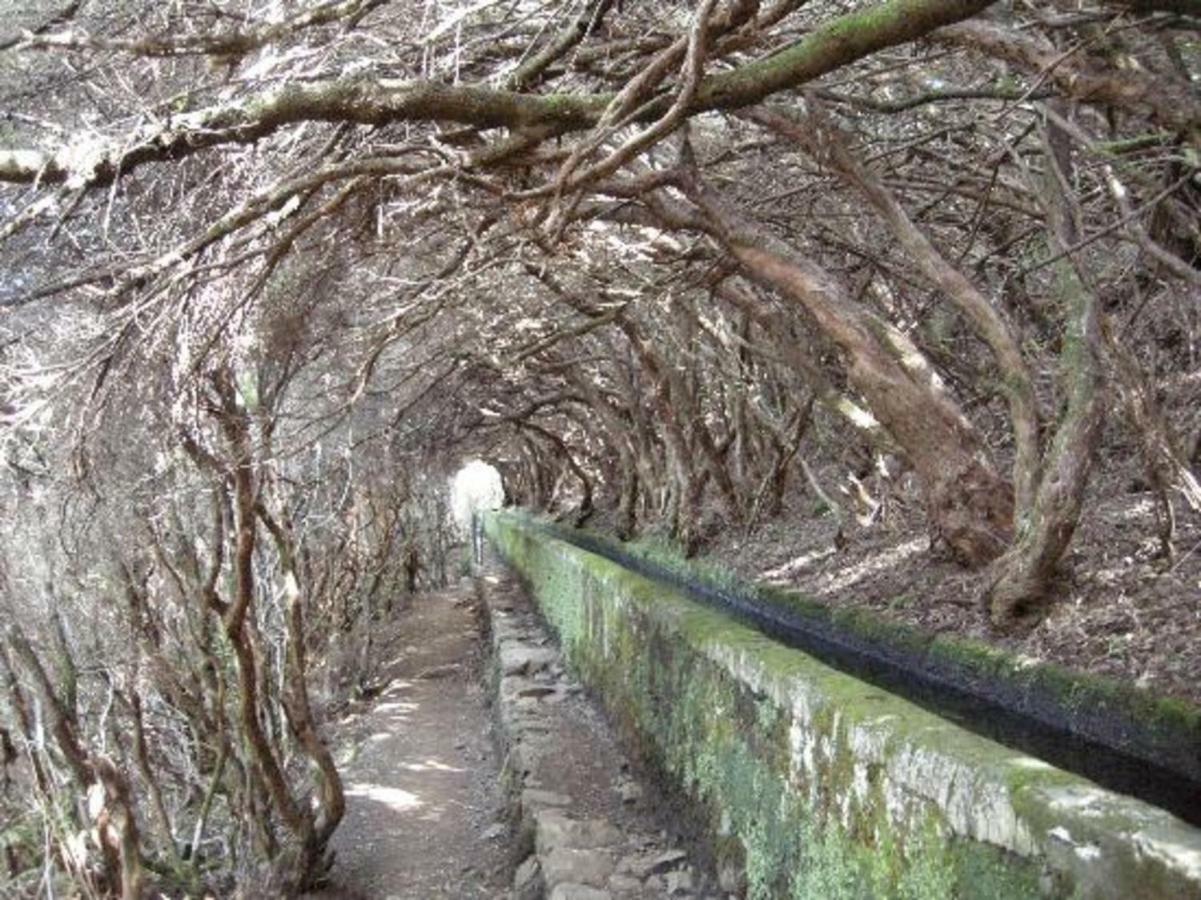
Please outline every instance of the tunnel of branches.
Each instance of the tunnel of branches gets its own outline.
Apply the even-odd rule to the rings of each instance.
[[[1095,484],[1109,471],[1134,472],[1158,510],[1149,536],[1167,561],[1179,553],[1176,520],[1197,511],[1201,383],[1201,4],[1194,0],[698,0],[500,0],[28,1],[8,4],[0,29],[0,383],[3,531],[0,549],[0,757],[13,829],[1,868],[26,878],[47,846],[50,868],[100,896],[272,883],[290,891],[320,878],[345,800],[323,729],[328,709],[356,678],[362,636],[408,592],[458,579],[464,552],[448,511],[447,479],[476,458],[502,471],[508,502],[621,536],[666,535],[691,555],[730,530],[749,535],[801,505],[866,525],[886,502],[928,541],[927,554],[959,565],[999,633],[1037,619],[1052,607]],[[76,846],[101,815],[93,852]]]

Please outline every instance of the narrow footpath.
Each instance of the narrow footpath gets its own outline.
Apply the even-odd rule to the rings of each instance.
[[[411,900],[494,898],[506,895],[510,848],[496,755],[491,735],[492,721],[480,675],[481,646],[476,603],[470,584],[449,591],[418,595],[396,621],[381,691],[373,705],[341,725],[342,771],[347,793],[347,815],[334,837],[336,860],[329,887],[311,900]]]
[[[639,778],[634,762],[623,752],[605,718],[566,669],[554,642],[518,581],[493,561],[476,581],[443,592],[415,596],[410,607],[371,637],[384,651],[379,696],[340,723],[336,737],[347,798],[347,813],[333,840],[336,858],[329,885],[305,900],[650,900],[727,900],[744,892],[736,873],[714,873],[704,850],[678,830],[680,814],[650,779]]]

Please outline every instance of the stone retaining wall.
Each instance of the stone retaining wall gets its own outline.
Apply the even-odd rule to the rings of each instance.
[[[596,691],[626,738],[708,817],[722,866],[742,865],[750,898],[1015,898],[1201,898],[1201,832],[1147,804],[1102,790],[1090,782],[978,736],[865,682],[849,677],[687,599],[679,592],[528,527],[514,514],[493,514],[485,526],[495,547],[526,581],[576,672]]]
[[[504,758],[502,776],[517,834],[512,900],[730,900],[739,895],[741,871],[714,873],[663,829],[654,786],[640,783],[603,720],[571,674],[565,671],[553,639],[514,578],[485,575],[475,582],[484,603],[491,647],[490,677],[499,741]]]

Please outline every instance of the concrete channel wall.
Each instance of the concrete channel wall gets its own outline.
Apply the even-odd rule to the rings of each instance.
[[[744,865],[750,898],[997,898],[1201,898],[1201,831],[1150,805],[1106,791],[1081,778],[962,729],[896,696],[789,649],[666,586],[531,527],[519,515],[490,514],[485,529],[500,555],[521,575],[560,641],[568,662],[599,698],[625,737],[706,818],[720,863]]]

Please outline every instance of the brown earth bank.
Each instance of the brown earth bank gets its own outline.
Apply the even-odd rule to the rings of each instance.
[[[741,577],[794,589],[830,605],[868,608],[891,620],[927,630],[983,640],[1026,658],[1129,682],[1157,694],[1201,703],[1201,517],[1179,505],[1174,559],[1159,554],[1153,497],[1114,480],[1097,486],[1063,566],[1062,579],[1045,616],[1025,632],[1001,633],[992,627],[981,595],[988,573],[968,571],[932,552],[921,510],[916,505],[885,502],[875,521],[865,527],[848,514],[842,530],[822,502],[811,496],[793,496],[783,514],[751,532],[732,528],[717,532],[705,550],[705,561],[732,570]]]

